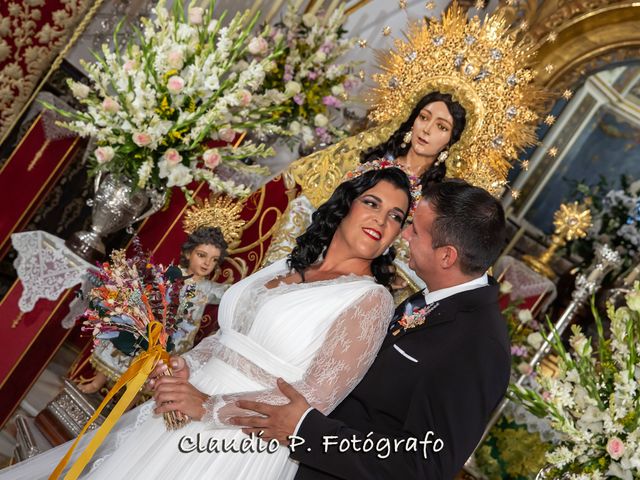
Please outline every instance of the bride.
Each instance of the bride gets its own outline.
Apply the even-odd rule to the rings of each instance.
[[[166,404],[175,400],[171,388],[157,386],[156,404],[152,400],[123,416],[86,469],[85,479],[195,479],[204,478],[235,479],[292,479],[297,469],[286,447],[269,445],[256,438],[251,439],[226,421],[241,412],[234,404],[239,398],[278,403],[287,401],[275,384],[279,376],[295,386],[314,407],[327,414],[357,385],[373,361],[385,335],[394,307],[388,287],[392,277],[391,264],[396,253],[391,245],[400,232],[411,204],[410,184],[405,174],[396,167],[367,171],[339,185],[329,200],[314,213],[311,225],[299,239],[288,259],[272,264],[232,286],[222,298],[219,311],[220,330],[183,356],[187,363],[180,373],[188,375],[189,382],[177,376],[172,390],[189,389],[198,402]],[[34,479],[48,476],[68,448],[66,444],[0,472],[0,479]],[[167,431],[162,416],[152,411],[166,409],[168,404],[194,420],[178,431]],[[79,452],[88,441],[85,437],[77,448]]]

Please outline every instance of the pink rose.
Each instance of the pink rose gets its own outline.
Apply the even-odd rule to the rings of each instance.
[[[113,158],[115,153],[113,148],[109,146],[103,146],[96,149],[94,153],[97,160],[99,164],[103,164],[109,161]]]
[[[150,135],[146,133],[137,132],[132,135],[132,139],[135,144],[140,147],[144,147],[150,144],[152,140]]]
[[[241,106],[248,106],[250,103],[252,99],[252,94],[248,91],[244,89],[243,89],[238,92],[238,96]]]
[[[219,131],[219,138],[223,141],[229,143],[230,143],[235,139],[236,133],[233,129],[228,128],[224,128]]]
[[[185,81],[181,77],[173,75],[169,78],[167,84],[167,88],[171,94],[178,94],[184,89]]]
[[[183,65],[184,60],[184,56],[181,50],[171,50],[167,55],[167,62],[170,67],[174,69],[181,69]]]
[[[248,48],[249,52],[253,55],[258,55],[262,56],[267,52],[268,48],[268,43],[264,38],[260,37],[255,37],[251,39]]]
[[[110,97],[106,97],[103,101],[102,105],[103,109],[109,113],[115,113],[119,111],[120,107],[117,101]]]
[[[221,161],[221,157],[217,149],[210,149],[204,152],[203,157],[204,164],[208,169],[214,170],[218,166]]]
[[[128,73],[134,70],[136,67],[137,66],[135,61],[133,60],[129,60],[125,62],[123,66],[123,70]]]
[[[190,23],[195,25],[199,25],[203,23],[203,19],[204,9],[200,7],[190,7],[188,11],[188,18]]]
[[[170,148],[164,153],[163,157],[166,161],[167,163],[171,165],[175,165],[179,164],[182,160],[182,156],[180,154],[176,149]]]
[[[606,449],[608,453],[612,459],[617,460],[623,456],[625,450],[625,446],[621,439],[617,437],[613,437],[609,439],[607,444]]]

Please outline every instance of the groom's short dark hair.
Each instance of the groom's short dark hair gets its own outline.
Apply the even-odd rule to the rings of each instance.
[[[483,273],[495,262],[505,243],[505,216],[501,203],[485,190],[458,179],[449,179],[441,182],[427,185],[423,192],[423,199],[429,203],[435,212],[437,217],[432,226],[433,248],[449,245],[454,246],[458,252],[458,257],[461,270],[466,275]]]

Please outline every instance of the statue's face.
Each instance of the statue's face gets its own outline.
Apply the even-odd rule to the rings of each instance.
[[[441,101],[437,101],[425,105],[415,119],[412,130],[411,149],[420,156],[435,158],[448,144],[451,138],[454,121],[452,116],[446,104]]]
[[[200,244],[193,249],[187,257],[188,263],[187,273],[194,276],[194,278],[199,279],[209,276],[214,270],[218,264],[221,254],[220,248],[210,244]]]

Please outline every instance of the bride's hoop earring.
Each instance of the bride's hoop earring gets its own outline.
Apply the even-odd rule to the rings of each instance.
[[[384,251],[382,255],[384,256],[388,255],[390,251],[389,247],[387,247],[385,251]]]
[[[408,131],[407,131],[403,137],[403,140],[400,146],[402,148],[406,148],[406,146],[410,143],[412,136],[412,131],[410,130]]]
[[[436,166],[441,164],[445,163],[448,158],[449,154],[448,155],[448,150],[444,150],[440,152],[435,163]]]

